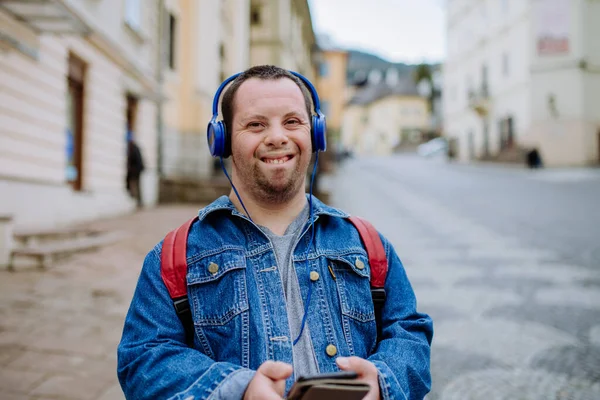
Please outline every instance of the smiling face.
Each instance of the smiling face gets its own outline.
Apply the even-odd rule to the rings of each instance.
[[[311,136],[310,117],[307,113],[305,100],[302,92],[296,83],[287,78],[267,79],[250,78],[242,83],[234,98],[231,139],[234,179],[236,187],[259,200],[279,203],[288,201],[300,193],[304,193],[305,175],[311,159]]]

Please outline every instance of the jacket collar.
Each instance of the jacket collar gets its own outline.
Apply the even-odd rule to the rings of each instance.
[[[205,207],[200,210],[198,216],[201,222],[207,215],[220,210],[225,210],[231,212],[231,214],[247,218],[245,215],[239,212],[231,201],[227,195],[223,195]],[[350,216],[348,214],[336,208],[326,205],[314,196],[312,196],[313,213],[315,217],[322,215],[327,215],[335,217],[346,218]],[[306,194],[307,200],[309,200],[309,194]]]

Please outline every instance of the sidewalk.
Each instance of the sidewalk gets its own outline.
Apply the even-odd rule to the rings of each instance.
[[[121,230],[131,233],[131,237],[120,243],[92,252],[79,254],[56,264],[48,270],[22,269],[12,273],[5,270],[0,271],[0,399],[5,400],[71,400],[116,400],[124,398],[116,378],[116,348],[121,336],[124,315],[127,311],[144,257],[151,248],[168,232],[196,214],[200,206],[170,206],[139,212],[119,218],[97,221],[89,225],[99,228]]]

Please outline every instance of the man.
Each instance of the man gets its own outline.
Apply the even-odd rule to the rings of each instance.
[[[136,200],[138,209],[143,207],[141,193],[140,180],[141,174],[145,168],[141,151],[132,136],[128,134],[127,164],[126,186],[131,196]]]
[[[430,387],[429,365],[432,324],[428,315],[417,313],[415,297],[402,265],[389,242],[383,239],[388,263],[386,284],[387,299],[382,310],[382,333],[378,344],[374,308],[370,293],[368,257],[357,232],[344,213],[305,194],[305,175],[310,162],[314,140],[311,129],[311,99],[303,82],[288,71],[272,66],[256,66],[235,77],[222,98],[222,113],[232,159],[232,191],[201,210],[189,233],[187,244],[187,293],[192,310],[195,333],[193,347],[187,346],[184,329],[173,308],[173,304],[160,275],[161,243],[147,254],[126,321],[118,353],[118,376],[128,399],[162,398],[185,399],[281,399],[298,376],[339,371],[354,371],[372,387],[366,399],[422,399]]]

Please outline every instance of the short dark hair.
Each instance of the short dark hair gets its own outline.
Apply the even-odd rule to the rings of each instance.
[[[312,121],[311,117],[312,113],[312,98],[305,84],[297,77],[285,69],[271,65],[259,65],[250,68],[243,72],[233,80],[225,91],[222,97],[221,109],[224,123],[228,133],[231,133],[234,109],[234,105],[235,95],[242,83],[251,78],[256,78],[264,80],[274,80],[286,78],[292,80],[300,89],[304,98],[307,114],[310,122]]]

